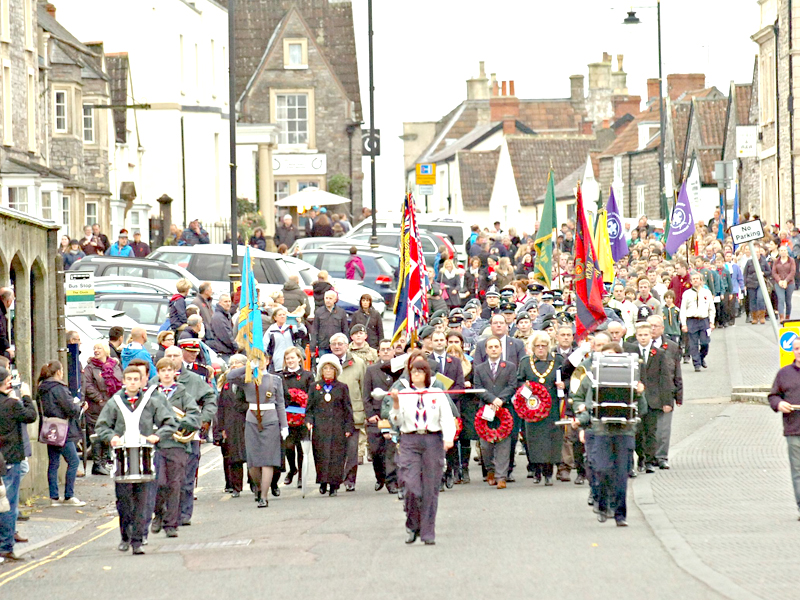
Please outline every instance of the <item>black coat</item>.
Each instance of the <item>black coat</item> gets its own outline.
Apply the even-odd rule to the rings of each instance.
[[[211,330],[212,334],[211,339],[207,341],[208,346],[221,355],[231,355],[236,353],[238,349],[238,345],[235,340],[235,335],[233,330],[233,326],[230,314],[219,304],[216,304],[215,311],[211,323]]]
[[[297,230],[293,224],[287,228],[282,224],[276,228],[275,235],[275,240],[276,246],[279,246],[284,243],[288,248],[293,245],[297,238]]]
[[[220,392],[218,403],[218,417],[217,428],[225,433],[225,438],[221,443],[222,454],[232,462],[246,462],[245,434],[245,422],[248,409],[248,403],[243,389],[239,386],[226,382]]]
[[[454,271],[452,277],[448,277],[444,271],[440,269],[438,277],[438,281],[441,287],[443,298],[446,292],[447,297],[445,301],[450,309],[461,306],[461,299],[459,293],[462,291],[460,275]]]
[[[465,290],[469,291],[471,297],[475,297],[480,299],[481,293],[485,291],[488,287],[488,281],[486,269],[481,268],[476,276],[469,272],[469,268],[466,268],[464,276],[464,286]]]
[[[752,258],[745,264],[743,276],[744,277],[745,287],[748,289],[755,289],[759,287],[758,280]],[[764,257],[760,257],[759,262],[763,273],[767,273],[771,272],[771,268],[769,267],[767,259]]]
[[[511,335],[505,336],[506,344],[505,360],[519,366],[527,353],[524,342],[519,339],[511,337]],[[479,364],[487,360],[486,349],[486,340],[484,339],[477,344],[474,356],[474,363]]]
[[[293,406],[297,405],[291,399],[289,390],[294,389],[299,389],[305,392],[310,397],[312,387],[314,380],[312,373],[301,368],[298,372],[281,371],[278,375],[282,378],[284,391],[286,398],[286,406]],[[305,432],[307,432],[306,426],[297,426]],[[302,438],[305,438],[307,434],[303,433]]]
[[[347,433],[356,434],[348,386],[338,381],[334,381],[330,392],[331,400],[326,402],[323,382],[319,380],[313,384],[306,413],[306,423],[313,425],[312,438],[312,445],[317,474],[316,482],[339,486],[343,481],[347,447]]]
[[[365,326],[367,334],[367,344],[371,347],[377,350],[380,342],[384,335],[383,325],[381,315],[374,308],[370,307],[369,313],[365,313],[362,309],[357,310],[351,315],[350,326],[360,324]]]
[[[674,406],[674,379],[667,354],[663,349],[651,343],[651,349],[645,366],[640,358],[640,370],[639,379],[644,385],[644,394],[649,408],[661,410],[665,405]],[[625,352],[632,353],[639,356],[639,345],[635,342],[624,344],[623,348]]]
[[[74,401],[67,385],[63,382],[52,379],[47,379],[38,386],[37,397],[44,417],[52,417],[70,420],[69,421],[66,441],[76,442],[82,439],[82,433],[78,421],[81,409],[81,403]]]
[[[331,312],[324,305],[315,312],[315,317],[309,334],[311,347],[330,350],[330,337],[336,333],[340,332],[349,337],[348,318],[344,310],[335,305]]]
[[[446,354],[445,361],[445,368],[442,370],[438,361],[433,353],[428,358],[429,364],[433,373],[440,373],[446,377],[453,380],[452,389],[464,389],[464,379],[463,368],[460,359],[450,354]]]
[[[389,391],[391,387],[397,380],[402,372],[402,369],[394,374],[391,370],[391,363],[380,361],[367,367],[364,378],[362,399],[364,404],[365,413],[367,420],[375,416],[380,418],[381,412],[382,400],[377,400],[372,397],[372,392],[377,389]],[[377,424],[368,424],[366,428],[374,432],[378,431]]]
[[[531,360],[538,373],[547,373],[551,359],[555,361],[553,368],[545,378],[544,386],[547,390],[551,398],[551,409],[549,413],[542,421],[525,423],[525,428],[530,462],[556,464],[560,462],[563,437],[563,429],[555,425],[560,415],[560,400],[557,395],[556,380],[556,372],[562,365],[561,356],[551,356],[546,360],[535,360],[533,356],[526,356],[522,361],[518,369],[518,381],[520,385],[526,381],[531,381],[539,383],[539,378],[534,374],[531,364]]]
[[[10,333],[8,321],[8,310],[0,300],[0,356],[4,356],[10,358],[8,351],[10,347]]]
[[[22,429],[26,424],[34,423],[37,418],[36,408],[30,396],[23,396],[22,400],[12,397],[0,392],[0,450],[7,465],[12,465],[20,462],[25,459],[25,450]]]

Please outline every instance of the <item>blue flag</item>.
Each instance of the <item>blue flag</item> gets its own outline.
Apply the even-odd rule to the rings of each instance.
[[[720,203],[719,207],[720,211],[720,222],[718,226],[717,233],[717,239],[721,241],[724,240],[724,235],[726,228],[727,219],[725,205],[725,200],[727,191],[728,190],[724,189],[720,191]]]
[[[238,332],[236,340],[239,345],[244,348],[244,353],[248,359],[245,381],[260,384],[266,365],[261,314],[257,299],[257,283],[254,276],[250,254],[250,247],[248,246],[244,257],[241,283],[240,308],[238,320]],[[253,368],[252,361],[256,361],[259,366]]]
[[[690,203],[686,188],[686,182],[684,181],[681,187],[677,203],[673,210],[670,224],[670,228],[665,248],[668,254],[674,255],[682,244],[691,238],[695,230],[695,226]]]
[[[620,214],[614,195],[612,187],[606,207],[608,235],[613,259],[615,263],[620,260],[628,254],[628,247],[626,242]]]
[[[740,220],[739,211],[739,185],[737,181],[735,189],[735,195],[733,207],[732,225],[738,225]]]

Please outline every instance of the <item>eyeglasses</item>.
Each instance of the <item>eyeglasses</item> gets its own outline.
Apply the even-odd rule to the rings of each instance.
[[[424,370],[423,368],[413,367],[411,368],[411,372],[423,372],[424,374]]]

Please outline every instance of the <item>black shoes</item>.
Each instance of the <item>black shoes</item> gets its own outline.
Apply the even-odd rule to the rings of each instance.
[[[265,498],[259,498],[257,503],[257,507],[259,508],[263,508],[268,507],[268,500]]]
[[[327,493],[327,484],[323,483],[324,484],[320,484],[319,492],[323,495]]]
[[[398,489],[397,485],[393,484],[387,484],[386,487],[388,493],[391,494],[396,494],[398,493]]]
[[[596,515],[598,522],[603,523],[607,522],[607,518],[606,511],[602,509],[597,506],[593,507],[593,511]]]
[[[91,473],[93,474],[91,475],[109,476],[110,473],[104,464],[96,461],[93,464]]]
[[[284,485],[291,485],[292,482],[294,477],[297,473],[296,471],[292,471],[290,470],[284,479]]]
[[[355,484],[351,483],[346,483],[345,486],[345,491],[348,492],[354,492],[355,490]]]
[[[424,543],[424,545],[429,545],[427,546],[435,545],[435,541],[433,540],[426,540],[422,543]]]
[[[281,493],[279,487],[276,485],[271,487],[271,492],[274,497],[279,497]]]
[[[118,546],[118,550],[122,552],[127,552],[130,548],[130,543],[127,541],[121,541],[119,545]]]
[[[445,481],[444,482],[447,489],[452,489],[454,485],[454,479],[453,474],[450,470],[446,475],[445,477]]]
[[[616,522],[617,527],[627,527],[628,525],[626,520],[624,519],[617,519]]]
[[[659,469],[664,470],[669,470],[670,466],[667,460],[666,459],[662,459],[658,461],[658,465]]]
[[[701,364],[703,368],[708,368],[708,366],[705,360],[706,359],[702,359]]]
[[[649,474],[651,474],[655,472],[656,466],[650,463],[647,463],[645,467],[645,472]]]
[[[418,532],[408,529],[406,530],[407,534],[407,537],[405,541],[406,544],[412,544],[416,541],[418,536]]]
[[[506,482],[508,483],[512,483],[516,481],[512,474],[510,472],[506,478]]]
[[[534,475],[533,474],[534,484],[538,484],[541,483],[541,479],[542,479],[540,475]]]
[[[158,534],[162,529],[162,520],[159,516],[155,516],[152,521],[151,526],[151,532],[154,534]]]
[[[376,492],[381,490],[384,486],[385,485],[384,482],[376,482],[374,488]]]
[[[464,469],[462,472],[461,480],[462,484],[469,484],[470,482],[470,476],[468,470]]]
[[[329,494],[329,497],[334,497],[338,496],[338,488],[331,487]]]
[[[584,484],[586,480],[584,476],[579,474],[574,482],[576,485],[580,485]]]

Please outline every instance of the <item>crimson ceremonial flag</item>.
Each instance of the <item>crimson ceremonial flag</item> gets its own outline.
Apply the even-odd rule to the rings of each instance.
[[[574,282],[576,293],[577,316],[576,321],[576,340],[582,340],[601,323],[607,318],[602,304],[603,288],[602,274],[599,268],[590,230],[586,221],[580,184],[577,190],[577,218],[575,242],[575,255]]]

